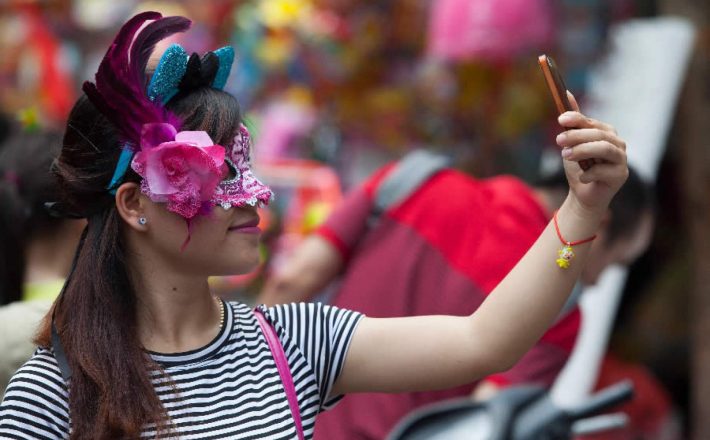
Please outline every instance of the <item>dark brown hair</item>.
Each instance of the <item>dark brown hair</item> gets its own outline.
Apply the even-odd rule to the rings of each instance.
[[[123,239],[123,223],[115,207],[115,200],[106,190],[121,152],[116,130],[84,95],[75,105],[70,114],[61,153],[54,167],[59,183],[63,210],[88,219],[88,224],[76,255],[74,265],[60,297],[55,303],[55,322],[72,374],[69,384],[69,406],[73,439],[120,438],[138,438],[146,424],[155,423],[160,433],[170,428],[170,421],[151,383],[151,371],[160,370],[143,349],[137,333],[136,293],[128,274],[127,266],[130,255]],[[235,98],[224,92],[209,88],[200,88],[177,96],[167,106],[183,120],[182,130],[206,130],[216,144],[230,146],[241,121],[239,106]],[[37,337],[37,343],[42,346],[51,346],[51,312],[45,318]],[[139,181],[140,177],[129,169],[124,181]]]

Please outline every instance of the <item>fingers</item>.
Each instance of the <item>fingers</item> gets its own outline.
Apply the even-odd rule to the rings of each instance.
[[[582,128],[594,128],[610,132],[616,134],[616,129],[612,126],[603,122],[588,117],[577,111],[569,111],[562,114],[557,118],[560,125],[567,129]]]
[[[578,129],[570,130],[561,133],[557,136],[556,140],[559,146],[563,148],[572,147],[584,143],[600,141],[605,141],[610,143],[624,151],[626,150],[625,142],[613,132],[599,129],[597,128],[582,128]]]
[[[628,176],[628,168],[624,167],[623,172],[620,173],[618,164],[596,164],[595,166],[582,173],[579,177],[579,181],[584,184],[595,182],[602,182],[612,186],[618,185],[624,182]]]
[[[616,163],[625,159],[626,144],[616,133],[615,129],[610,125],[585,116],[578,112],[567,112],[560,116],[560,123],[569,129],[557,136],[557,144],[563,148],[562,155],[565,159],[579,162],[580,167],[585,171],[600,162]]]
[[[596,164],[600,161],[604,163],[616,164],[625,163],[626,159],[626,154],[624,150],[607,141],[599,140],[575,145],[574,147],[565,147],[562,151],[562,155],[565,160],[576,161],[580,161],[588,159],[596,159]]]

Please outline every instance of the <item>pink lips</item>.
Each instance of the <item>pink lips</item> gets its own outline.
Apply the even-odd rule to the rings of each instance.
[[[259,221],[259,217],[256,218],[238,225],[232,226],[228,228],[229,231],[250,234],[257,234],[261,233],[261,229],[258,227]]]

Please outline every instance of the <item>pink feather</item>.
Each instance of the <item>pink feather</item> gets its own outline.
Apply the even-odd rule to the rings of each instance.
[[[128,142],[134,148],[138,148],[143,124],[165,122],[172,124],[179,130],[181,123],[179,118],[167,110],[158,102],[151,101],[146,94],[147,79],[145,71],[149,58],[158,42],[176,33],[186,31],[192,23],[184,17],[163,17],[159,12],[144,12],[133,17],[121,28],[100,64],[93,83],[87,81],[83,84],[83,89],[88,98],[105,117],[114,124],[119,131],[124,142]],[[153,21],[141,28],[149,19]]]

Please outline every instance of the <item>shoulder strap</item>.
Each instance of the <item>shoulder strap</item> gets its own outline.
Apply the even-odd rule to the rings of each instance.
[[[281,380],[285,390],[289,405],[296,428],[299,440],[305,440],[300,414],[295,388],[287,359],[281,343],[274,329],[264,316],[262,311],[258,308],[254,310],[257,320],[275,361]]]
[[[408,197],[435,173],[449,166],[450,162],[447,157],[426,150],[418,149],[409,153],[395,165],[394,169],[387,175],[378,187],[375,193],[371,220],[377,220],[387,209],[398,204]]]
[[[53,352],[62,376],[67,387],[69,387],[69,382],[72,376],[72,371],[62,345],[55,323],[55,312],[53,308],[51,320],[51,341]]]

